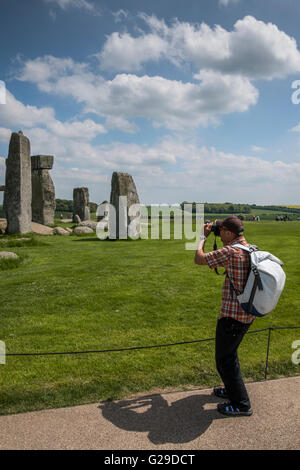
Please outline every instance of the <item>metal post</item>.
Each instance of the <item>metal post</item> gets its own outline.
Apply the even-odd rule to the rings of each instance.
[[[267,352],[266,358],[265,371],[264,379],[266,380],[267,379],[268,367],[269,354],[270,344],[271,330],[275,329],[273,327],[269,327],[268,339]]]

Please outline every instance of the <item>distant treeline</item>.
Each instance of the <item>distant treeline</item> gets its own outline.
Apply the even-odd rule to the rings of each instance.
[[[73,213],[73,200],[56,199],[56,212],[68,212]],[[97,209],[98,205],[96,203],[90,202],[90,209],[91,213],[95,213]]]
[[[300,208],[296,208],[281,206],[277,206],[273,205],[269,206],[261,206],[254,204],[253,203],[250,207],[255,210],[256,209],[268,210],[273,211],[280,211],[290,213],[300,213]]]
[[[250,214],[252,211],[250,205],[246,204],[235,204],[227,202],[228,203],[204,203],[204,214],[216,214],[220,213],[221,214]],[[183,211],[184,205],[188,204],[192,204],[192,212],[195,213],[196,211],[196,202],[190,203],[186,201],[180,205]],[[185,207],[185,211],[189,208]]]

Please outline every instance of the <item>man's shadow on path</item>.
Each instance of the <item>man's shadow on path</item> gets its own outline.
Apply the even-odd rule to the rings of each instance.
[[[205,409],[203,405],[221,402],[221,400],[212,395],[195,395],[175,401],[171,405],[159,394],[155,394],[131,400],[116,402],[105,402],[98,406],[102,411],[102,416],[108,420],[116,426],[127,431],[145,432],[149,432],[148,438],[153,444],[176,443],[184,443],[192,441],[204,433],[208,428],[214,419],[221,419],[224,417],[215,409]]]

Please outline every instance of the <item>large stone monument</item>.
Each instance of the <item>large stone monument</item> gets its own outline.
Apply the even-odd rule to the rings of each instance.
[[[115,227],[113,227],[114,220],[113,219],[114,214],[109,213],[109,226],[110,238],[123,238],[127,238],[127,231],[130,224],[137,216],[137,214],[129,215],[129,208],[134,204],[140,204],[140,203],[136,187],[133,179],[130,174],[121,172],[114,172],[112,176],[111,187],[110,203],[115,209]],[[115,228],[115,237],[113,233]]]
[[[3,207],[5,215],[7,219],[7,233],[13,234],[18,233],[22,234],[31,232],[32,212],[31,206],[32,198],[31,173],[30,142],[28,138],[24,136],[20,130],[19,133],[13,133],[10,140],[8,157],[6,160],[6,178]]]
[[[55,203],[55,190],[53,182],[49,172],[52,169],[54,157],[46,155],[37,155],[31,157],[32,195],[32,221],[44,225],[54,225]]]
[[[73,193],[73,220],[75,223],[75,217],[78,215],[81,221],[89,220],[90,218],[89,197],[89,193],[88,188],[84,187],[80,187],[82,188],[74,188]]]

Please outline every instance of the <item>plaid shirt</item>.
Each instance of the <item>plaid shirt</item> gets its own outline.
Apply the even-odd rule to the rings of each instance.
[[[229,278],[236,291],[240,294],[243,292],[247,278],[249,263],[247,253],[240,249],[236,248],[232,248],[232,245],[237,244],[248,246],[248,244],[243,236],[241,236],[234,239],[231,243],[216,251],[210,252],[205,255],[208,264],[211,269],[219,267],[225,267],[227,274],[222,291],[222,303],[219,318],[226,317],[230,317],[240,322],[250,324],[256,317],[248,314],[244,311],[237,300],[235,291],[231,292]]]

